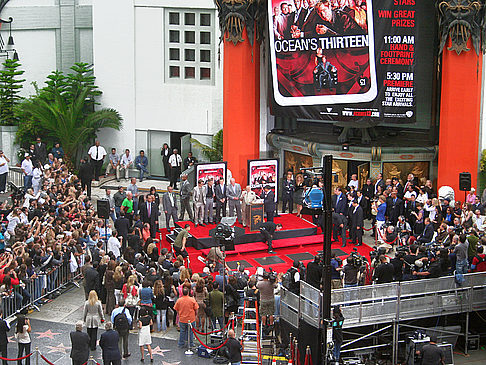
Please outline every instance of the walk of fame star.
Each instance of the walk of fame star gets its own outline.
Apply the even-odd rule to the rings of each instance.
[[[170,350],[161,349],[160,346],[156,346],[158,347],[152,348],[152,354],[155,355],[165,356],[164,354],[165,352],[169,352]],[[148,351],[147,349],[146,351]]]
[[[36,337],[37,339],[44,338],[54,339],[54,336],[62,333],[55,333],[48,329],[47,331],[43,332],[34,332],[34,334],[39,335]]]
[[[52,353],[59,352],[65,354],[67,350],[71,349],[71,347],[66,346],[65,347],[63,343],[58,344],[60,345],[54,346],[47,346],[45,347],[49,349],[48,353]]]

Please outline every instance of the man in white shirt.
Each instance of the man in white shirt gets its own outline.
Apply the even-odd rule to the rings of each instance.
[[[125,180],[128,180],[129,169],[133,167],[133,163],[134,161],[129,149],[126,149],[125,152],[121,158],[120,164],[117,166],[116,175],[117,181],[120,181],[120,177],[122,169],[124,172],[124,176]]]
[[[29,153],[25,153],[25,158],[21,164],[21,168],[24,174],[24,188],[27,189],[32,187],[32,182],[33,174],[32,176],[33,169],[33,165],[31,159],[31,157]]]
[[[171,167],[170,184],[169,186],[176,188],[177,188],[177,182],[180,175],[181,174],[182,158],[178,153],[178,149],[174,149],[172,154],[169,158],[169,163]]]
[[[108,240],[107,245],[107,253],[108,253],[112,252],[117,260],[120,256],[120,251],[121,245],[119,239],[115,236],[117,236],[117,232],[114,229],[111,236]]]
[[[94,175],[94,179],[99,182],[99,177],[105,156],[107,155],[106,151],[104,147],[100,146],[100,142],[96,139],[95,144],[95,145],[90,148],[88,152],[89,157],[90,155],[92,166],[93,164]]]
[[[484,232],[485,230],[486,221],[486,217],[481,215],[481,211],[478,209],[476,209],[474,213],[475,213],[473,217],[472,216],[473,223],[477,228],[480,232]]]
[[[6,185],[9,168],[7,164],[11,161],[4,155],[3,151],[0,151],[0,194],[6,192]]]
[[[349,187],[354,187],[355,192],[357,189],[358,191],[358,183],[357,174],[352,174],[351,179],[348,184]]]

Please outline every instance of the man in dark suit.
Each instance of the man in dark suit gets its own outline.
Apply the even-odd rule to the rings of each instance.
[[[272,244],[275,232],[280,230],[282,229],[282,225],[280,224],[276,224],[272,221],[269,221],[261,223],[260,228],[260,232],[262,233],[263,237],[263,242],[268,244],[268,253],[272,254],[276,254],[274,253]]]
[[[383,181],[383,177],[382,173],[379,173],[376,182],[375,180],[374,189],[374,194],[378,193],[377,192],[377,188],[379,185],[382,189],[382,193],[383,192],[386,186],[384,179]]]
[[[399,179],[395,177],[395,178],[392,179],[392,183],[394,188],[396,188],[398,198],[403,199],[404,194],[404,190],[402,185],[400,184]]]
[[[71,350],[70,356],[72,360],[72,365],[81,365],[87,362],[89,358],[89,351],[90,353],[89,345],[90,339],[88,333],[82,332],[83,326],[83,321],[78,321],[75,326],[75,331],[70,332],[71,344],[72,345]]]
[[[170,169],[169,158],[172,153],[171,154],[171,150],[169,147],[167,143],[164,143],[162,149],[161,147],[161,152],[162,160],[164,168],[164,176],[165,178],[169,178],[170,176]]]
[[[4,310],[0,309],[0,352],[2,357],[7,358],[8,358],[7,353],[7,348],[8,340],[7,333],[10,329],[10,327],[8,323],[4,318],[3,320],[3,311]],[[1,360],[3,361],[3,365],[7,365],[7,361],[5,360]]]
[[[346,245],[347,238],[346,237],[346,230],[347,222],[346,217],[335,212],[332,212],[333,232],[336,232],[336,235],[334,236],[334,240],[339,242],[339,235],[341,236],[342,246],[343,247],[347,246]],[[320,220],[323,224],[323,219],[324,215],[321,215]],[[325,228],[321,224],[322,229]]]
[[[287,203],[289,207],[289,213],[292,213],[293,209],[293,196],[295,189],[295,182],[292,176],[292,172],[288,170],[286,178],[283,180],[282,185],[282,212],[286,213]]]
[[[432,241],[434,234],[434,229],[433,225],[430,220],[427,216],[424,220],[425,227],[423,233],[418,237],[417,241],[422,244],[429,243]]]
[[[415,226],[416,218],[415,214],[412,213],[418,213],[417,204],[416,200],[415,199],[415,195],[411,195],[410,199],[407,203],[407,205],[405,209],[405,216],[407,220],[412,228]]]
[[[398,198],[396,189],[395,188],[392,192],[390,197],[388,197],[386,202],[387,204],[387,217],[390,222],[395,226],[398,220],[398,217],[403,214],[404,210],[404,206],[403,201],[399,198]]]
[[[110,322],[105,322],[105,332],[101,334],[99,344],[102,350],[102,356],[104,365],[121,365],[121,355],[118,344],[119,340],[119,333],[113,330],[113,324]]]
[[[334,189],[334,195],[332,196],[332,200],[333,208],[335,212],[342,215],[346,215],[347,211],[347,200],[345,194],[343,194],[342,190],[339,186]]]
[[[123,251],[125,249],[127,245],[128,233],[130,226],[130,222],[128,218],[126,217],[124,212],[121,212],[119,217],[116,220],[114,224],[115,228],[119,235],[123,237],[122,246]]]
[[[275,209],[276,209],[275,197],[274,193],[269,185],[266,185],[260,197],[262,199],[264,199],[264,209],[267,219],[267,221],[272,221],[273,223]]]
[[[176,203],[176,198],[171,185],[167,189],[167,193],[164,194],[162,199],[163,207],[165,215],[166,223],[166,228],[170,233],[170,218],[172,217],[174,225],[178,220],[178,209]]]
[[[363,226],[364,221],[363,216],[363,209],[359,205],[357,200],[355,199],[352,204],[350,215],[351,225],[351,240],[352,244],[356,244],[358,246],[362,246]]]
[[[360,207],[362,208],[364,216],[366,216],[366,213],[364,213],[368,210],[369,202],[364,196],[361,190],[357,190],[356,193],[356,198]]]
[[[34,155],[36,156],[37,160],[44,164],[47,157],[47,151],[46,144],[42,142],[40,137],[37,137],[36,142],[34,146]]]
[[[151,237],[154,238],[156,237],[156,233],[158,230],[158,224],[159,210],[157,205],[155,204],[153,195],[147,195],[146,200],[142,205],[139,205],[140,210],[140,214],[142,222],[150,224]]]
[[[98,290],[99,274],[97,269],[98,265],[98,262],[94,262],[92,266],[88,266],[85,272],[84,273],[84,282],[85,298],[88,299],[89,293],[92,290]]]
[[[365,218],[366,219],[370,219],[371,217],[371,203],[374,198],[374,187],[372,183],[371,179],[367,179],[366,183],[362,188],[363,195],[367,202],[367,210],[364,210]]]
[[[223,178],[219,178],[219,183],[215,186],[214,191],[215,191],[216,213],[216,223],[219,223],[221,221],[221,217],[226,217],[226,209],[227,195],[226,186]]]
[[[80,161],[81,163],[79,168],[78,177],[81,181],[81,189],[86,191],[88,198],[91,198],[91,182],[93,178],[93,169],[92,165],[87,162],[83,157]]]
[[[181,178],[180,200],[181,204],[181,211],[179,216],[179,220],[183,222],[185,212],[186,210],[191,221],[197,224],[199,222],[194,221],[194,217],[193,212],[191,206],[191,196],[193,192],[192,186],[187,179],[187,175],[182,175]]]

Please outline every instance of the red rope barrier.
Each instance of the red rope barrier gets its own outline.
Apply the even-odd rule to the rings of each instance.
[[[0,357],[0,360],[9,361],[19,361],[27,358],[33,355],[33,353],[31,353],[29,354],[24,356],[20,358],[10,359],[8,358]]]
[[[202,345],[206,348],[211,350],[215,350],[219,349],[225,345],[227,343],[228,339],[228,338],[220,345],[218,347],[212,348],[203,343],[198,336],[194,329],[195,328],[191,328],[196,338],[201,344]]]
[[[395,243],[399,238],[398,236],[391,242],[386,241],[386,240],[381,233],[379,229],[377,229],[378,234],[380,237],[384,242],[384,243],[389,244],[391,245]]]
[[[41,358],[50,365],[56,365],[50,361],[44,356],[41,354],[40,353]]]
[[[371,228],[367,229],[363,227],[363,230],[366,231],[370,231],[374,229],[373,225]]]
[[[201,332],[193,328],[193,331],[201,335],[208,335],[220,332],[226,329],[230,323],[231,321],[230,319],[225,326],[221,329],[216,330],[206,333]]]

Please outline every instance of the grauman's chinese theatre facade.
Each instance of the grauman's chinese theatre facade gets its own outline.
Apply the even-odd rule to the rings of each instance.
[[[413,173],[422,181],[430,177],[440,185],[450,185],[458,192],[458,174],[465,171],[472,174],[472,186],[477,186],[478,164],[481,145],[481,119],[483,70],[485,0],[446,0],[442,1],[386,0],[317,1],[313,0],[216,0],[224,47],[224,88],[223,92],[224,138],[224,158],[239,181],[246,181],[247,160],[260,157],[263,137],[272,148],[271,154],[281,159],[281,170],[320,165],[323,154],[331,154],[335,157],[334,168],[340,177],[339,184],[345,184],[352,173],[358,173],[361,183],[382,171],[386,177],[406,178],[407,173]]]

